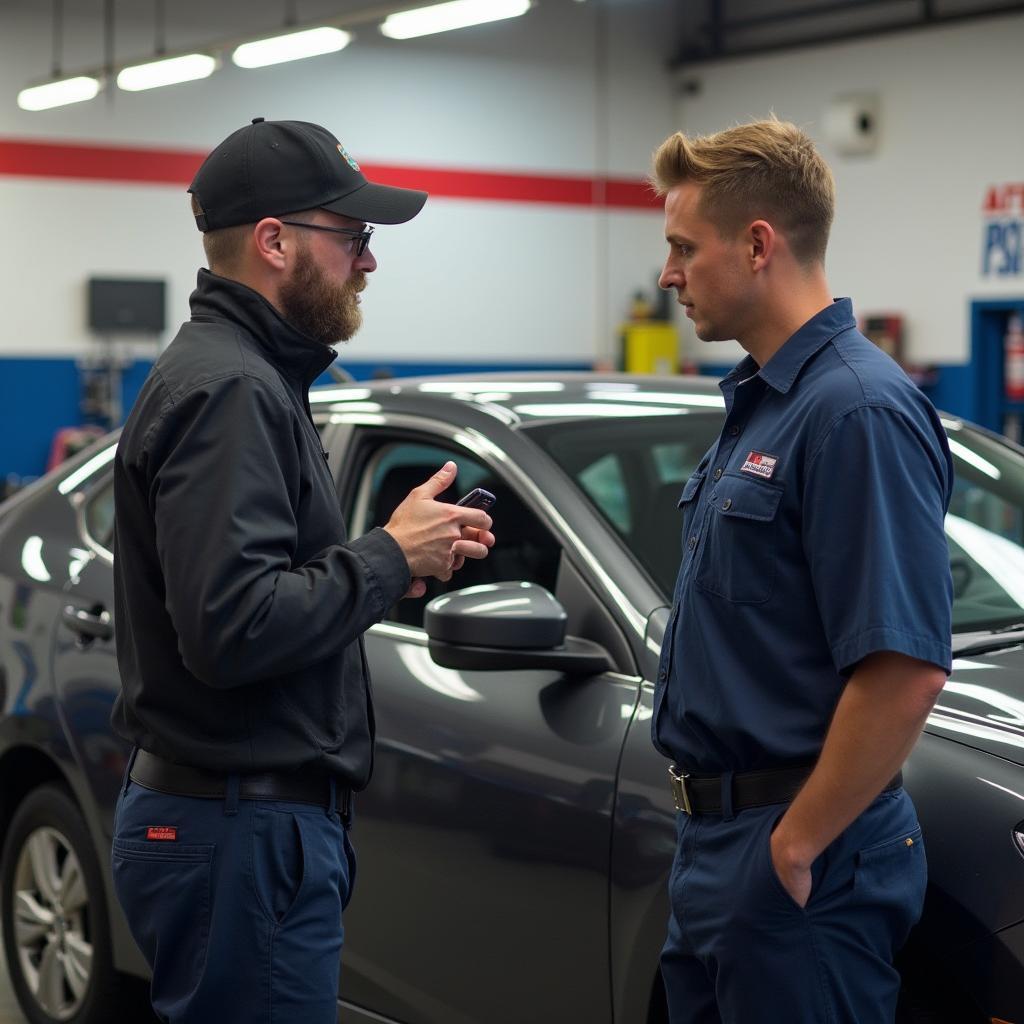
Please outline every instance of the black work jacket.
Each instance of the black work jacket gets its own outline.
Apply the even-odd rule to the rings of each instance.
[[[190,300],[192,315],[156,362],[125,425],[115,459],[115,622],[121,689],[111,719],[118,734],[158,756],[196,767],[242,772],[277,771],[315,765],[336,772],[356,790],[366,785],[372,768],[373,714],[362,636],[410,586],[407,561],[395,541],[380,528],[348,543],[335,487],[308,405],[308,387],[333,359],[334,352],[292,328],[262,296],[245,286],[202,270]]]

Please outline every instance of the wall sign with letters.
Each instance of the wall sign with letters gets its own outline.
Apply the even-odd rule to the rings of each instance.
[[[1021,275],[1024,270],[1024,182],[1013,184],[994,185],[987,188],[983,206],[984,228],[982,266],[982,275],[1003,277]]]

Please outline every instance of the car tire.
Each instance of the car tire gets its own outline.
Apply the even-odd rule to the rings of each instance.
[[[48,783],[30,792],[16,811],[5,838],[0,863],[0,906],[6,963],[14,994],[30,1024],[100,1024],[116,1019],[122,979],[113,966],[109,924],[100,866],[84,819],[66,788]]]

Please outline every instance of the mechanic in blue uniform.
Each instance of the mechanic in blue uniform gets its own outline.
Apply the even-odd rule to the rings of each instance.
[[[113,708],[112,725],[135,746],[116,811],[112,866],[115,889],[135,939],[151,967],[153,1008],[169,1024],[335,1024],[344,908],[355,880],[349,833],[352,792],[368,784],[373,762],[374,718],[362,634],[404,595],[421,596],[428,575],[448,580],[467,557],[484,558],[494,541],[487,514],[433,500],[454,481],[455,465],[449,462],[401,503],[385,526],[348,541],[331,470],[310,413],[308,387],[334,360],[333,343],[350,338],[362,322],[358,299],[376,265],[367,223],[401,224],[419,213],[427,194],[370,183],[336,137],[313,123],[256,119],[217,145],[200,168],[189,191],[211,269],[202,271],[190,300],[192,315],[156,362],[125,425],[115,458],[115,601],[121,693]]]
[[[892,959],[922,910],[927,862],[915,811],[899,773],[951,668],[951,581],[943,522],[952,487],[952,465],[943,429],[933,407],[892,360],[859,332],[849,299],[832,300],[823,266],[835,199],[832,174],[807,136],[794,126],[772,119],[693,139],[676,132],[656,152],[653,179],[664,200],[669,254],[659,283],[675,290],[702,341],[737,339],[748,354],[721,383],[727,413],[723,431],[681,492],[682,559],[656,687],[652,730],[656,747],[673,761],[669,781],[678,806],[678,846],[670,878],[671,917],[661,965],[673,1024],[892,1024],[900,984]]]

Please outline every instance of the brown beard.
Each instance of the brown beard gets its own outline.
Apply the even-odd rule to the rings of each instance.
[[[356,297],[366,286],[365,272],[354,271],[346,282],[340,285],[331,282],[307,248],[299,249],[293,273],[280,289],[279,300],[282,314],[289,323],[304,334],[327,346],[350,339],[362,324],[362,313]]]

